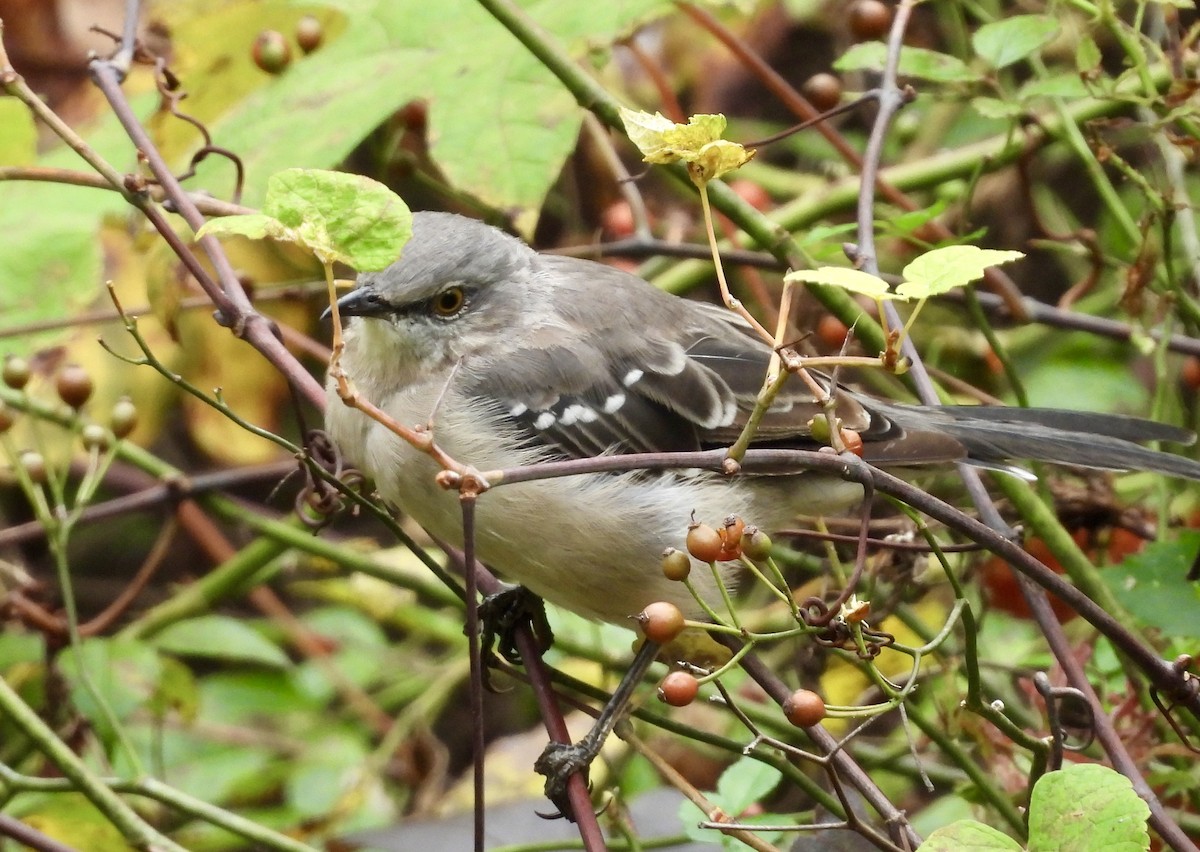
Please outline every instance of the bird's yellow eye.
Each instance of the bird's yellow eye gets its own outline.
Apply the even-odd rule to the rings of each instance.
[[[439,318],[451,318],[463,310],[467,302],[465,291],[459,286],[453,286],[447,288],[436,295],[432,301],[432,310]]]

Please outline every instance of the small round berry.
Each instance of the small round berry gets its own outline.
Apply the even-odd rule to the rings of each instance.
[[[67,364],[59,372],[56,378],[56,389],[59,396],[70,407],[77,410],[83,407],[91,396],[94,388],[93,382],[88,372],[82,366],[75,364]]]
[[[291,61],[291,48],[284,36],[280,32],[273,30],[264,30],[259,33],[252,47],[252,57],[255,64],[262,70],[270,74],[280,74],[288,67]]]
[[[296,42],[303,53],[307,54],[317,49],[323,41],[324,33],[322,22],[315,15],[305,15],[297,21],[295,33]]]
[[[612,238],[624,238],[632,236],[636,229],[636,222],[631,206],[628,201],[622,199],[613,202],[606,207],[601,214],[601,225],[605,234]]]
[[[686,544],[688,552],[697,559],[703,562],[714,562],[720,558],[723,542],[721,535],[713,528],[704,524],[694,524],[689,527],[686,538]]]
[[[730,182],[729,186],[741,199],[760,212],[764,212],[771,207],[771,199],[766,189],[756,182],[744,178],[740,178]]]
[[[699,691],[699,683],[693,675],[682,671],[675,671],[666,675],[659,685],[657,693],[660,701],[676,707],[686,706],[696,699]]]
[[[824,314],[818,322],[816,329],[816,336],[827,349],[840,351],[845,344],[849,331],[848,327],[837,317],[831,314]]]
[[[47,468],[45,460],[41,453],[33,451],[24,451],[19,458],[19,463],[31,481],[37,484],[44,484],[47,479]]]
[[[114,405],[110,417],[110,426],[114,435],[119,439],[125,438],[133,431],[137,424],[138,416],[137,408],[129,397],[121,397]]]
[[[849,11],[849,27],[855,38],[861,41],[879,39],[886,35],[891,24],[892,16],[891,8],[879,0],[855,0]]]
[[[825,72],[820,72],[809,77],[802,85],[802,92],[814,107],[822,112],[826,112],[838,106],[841,100],[843,91],[840,79],[835,75]]]
[[[31,376],[31,367],[27,359],[14,355],[7,355],[4,360],[2,374],[4,383],[13,390],[21,390],[26,386]]]
[[[89,450],[96,449],[102,451],[107,449],[109,445],[109,435],[108,431],[98,424],[90,423],[83,427],[81,431],[81,440],[85,448]]]
[[[825,444],[829,443],[832,433],[830,427],[828,418],[823,414],[818,414],[811,418],[807,424],[810,435],[815,441]]]
[[[859,432],[850,429],[842,428],[840,431],[840,436],[846,450],[860,457],[863,455],[863,440]]]
[[[820,696],[811,690],[797,689],[786,699],[783,705],[783,713],[790,723],[798,727],[810,727],[822,721],[826,715],[826,707]]]
[[[646,606],[635,618],[642,632],[648,640],[663,645],[670,643],[682,632],[685,626],[685,618],[680,609],[672,603],[664,601],[657,601]]]
[[[663,552],[661,566],[663,574],[667,579],[678,582],[685,580],[690,575],[691,565],[691,560],[686,553],[670,546]]]
[[[1188,390],[1195,392],[1200,390],[1200,357],[1194,356],[1188,356],[1183,362],[1180,372],[1181,381]]]
[[[743,552],[747,557],[756,562],[763,561],[770,557],[772,542],[769,536],[759,528],[752,526],[747,528],[743,541]]]
[[[745,522],[739,517],[735,515],[729,515],[725,520],[721,532],[724,542],[725,549],[734,549],[740,547],[746,526]]]

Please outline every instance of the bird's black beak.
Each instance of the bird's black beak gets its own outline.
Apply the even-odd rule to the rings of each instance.
[[[355,289],[338,299],[337,304],[340,317],[359,316],[379,316],[390,312],[390,306],[370,284],[360,283]],[[329,319],[332,314],[331,308],[327,308],[321,315],[321,320]]]

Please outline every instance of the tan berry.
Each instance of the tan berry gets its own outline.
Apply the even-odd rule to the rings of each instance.
[[[304,15],[296,24],[295,36],[297,44],[303,53],[307,54],[317,49],[322,44],[324,33],[322,22],[314,15]]]
[[[863,454],[863,441],[861,436],[857,431],[849,429],[843,428],[840,431],[841,438],[846,450],[861,457]]]
[[[83,427],[81,431],[81,440],[85,448],[89,450],[94,449],[102,451],[108,448],[109,444],[109,432],[98,424],[90,423]]]
[[[14,355],[7,355],[4,360],[2,372],[3,381],[6,385],[14,390],[21,390],[26,386],[31,376],[31,367],[27,359]]]
[[[44,484],[47,479],[47,466],[44,458],[40,453],[33,451],[24,451],[19,458],[19,463],[31,481],[37,484]]]
[[[783,713],[790,723],[798,727],[810,727],[822,721],[826,715],[826,707],[820,696],[811,690],[797,689],[786,699],[783,705]]]
[[[110,417],[110,425],[113,433],[119,440],[126,437],[136,428],[138,417],[138,411],[132,400],[127,397],[121,397],[114,405]]]
[[[752,526],[747,528],[746,532],[743,538],[743,552],[749,558],[757,562],[766,560],[770,555],[772,544],[770,537],[757,527]]]
[[[689,576],[691,568],[691,560],[687,554],[673,547],[669,547],[663,552],[661,564],[662,572],[667,579],[678,582],[682,581]]]
[[[675,671],[665,676],[657,689],[659,700],[672,706],[680,707],[688,705],[698,696],[699,684],[696,678],[687,672]]]
[[[685,626],[685,618],[680,609],[672,603],[664,601],[658,601],[647,605],[635,618],[642,632],[648,640],[663,645],[670,643],[681,633]]]
[[[704,524],[694,524],[689,527],[686,539],[687,550],[694,557],[703,562],[714,562],[720,558],[723,542],[721,535],[713,528]]]

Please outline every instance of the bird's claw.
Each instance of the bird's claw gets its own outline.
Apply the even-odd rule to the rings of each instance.
[[[529,624],[537,644],[539,654],[545,652],[553,642],[553,634],[548,622],[542,600],[522,586],[511,586],[485,598],[479,606],[479,616],[482,627],[481,644],[485,657],[494,651],[513,665],[523,665],[522,657],[516,645],[516,633],[521,624]]]
[[[536,761],[534,767],[537,773],[545,776],[544,793],[557,809],[556,813],[542,816],[549,819],[564,818],[571,822],[577,822],[569,797],[568,783],[571,776],[579,772],[590,789],[590,782],[588,778],[588,769],[595,756],[595,752],[583,743],[575,744],[555,742],[550,742]]]

